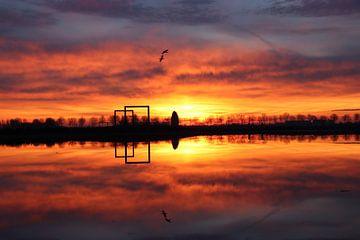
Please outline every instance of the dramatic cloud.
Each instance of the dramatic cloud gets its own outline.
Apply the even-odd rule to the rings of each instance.
[[[22,9],[10,8],[0,7],[0,30],[6,30],[10,31],[18,27],[24,28],[27,27],[40,27],[52,24],[56,22],[50,13],[46,13],[46,12],[29,9]]]
[[[329,81],[337,82],[339,78],[346,79],[351,79],[360,77],[360,59],[356,60],[352,59],[342,59],[306,57],[297,54],[293,54],[285,52],[273,53],[264,53],[253,56],[247,56],[248,60],[234,59],[223,62],[211,62],[210,64],[221,66],[228,71],[212,71],[188,74],[180,74],[176,76],[175,82],[185,84],[195,84],[204,82],[219,83],[225,82],[230,84],[256,82],[282,82],[302,84]]]
[[[230,101],[239,97],[243,99],[258,99],[259,104],[265,99],[277,97],[288,99],[296,97],[300,99],[344,96],[353,96],[359,92],[360,86],[357,80],[360,76],[360,60],[356,57],[311,57],[287,51],[251,51],[245,52],[243,48],[223,49],[218,49],[210,44],[197,48],[185,45],[173,48],[163,63],[158,62],[159,51],[155,51],[151,48],[146,49],[141,42],[130,43],[125,41],[113,41],[108,43],[88,45],[78,44],[64,49],[29,41],[13,41],[4,38],[0,42],[0,48],[5,49],[4,53],[0,58],[3,69],[0,73],[0,91],[3,104],[7,101],[20,104],[21,100],[37,102],[42,106],[46,102],[58,102],[52,108],[64,108],[58,103],[62,98],[64,103],[94,106],[91,101],[96,101],[99,106],[105,106],[112,105],[120,99],[130,101],[147,98],[154,99],[167,99],[179,96],[196,96],[197,98],[216,99],[226,91],[226,100]],[[234,104],[230,108],[237,108]]]
[[[104,1],[96,0],[89,1],[87,0],[63,0],[61,1],[44,1],[43,4],[59,11],[84,13],[89,14],[95,14],[107,17],[128,19],[141,22],[160,22],[167,23],[171,22],[191,25],[196,24],[213,23],[221,21],[224,17],[220,14],[219,10],[212,6],[214,1],[184,1],[172,2],[168,4],[164,2],[163,5],[152,6],[145,1],[115,0],[108,0]]]
[[[360,2],[357,0],[290,0],[286,1],[282,0],[276,0],[268,10],[269,11],[274,14],[288,14],[299,15],[307,17],[313,17],[334,16],[356,14],[360,14]]]
[[[54,109],[48,114],[75,115],[109,112],[119,104],[151,104],[158,114],[166,109],[184,109],[180,114],[195,116],[195,112],[186,111],[189,106],[207,111],[196,116],[239,111],[254,112],[270,111],[283,112],[301,111],[310,102],[315,102],[314,111],[355,108],[359,95],[359,34],[357,30],[360,23],[355,17],[358,11],[358,3],[354,1],[274,1],[260,0],[256,1],[180,0],[158,0],[154,1],[136,0],[24,0],[8,1],[0,0],[0,52],[0,106],[3,110],[1,118],[17,117],[18,109],[30,101],[31,105],[22,113],[30,118]],[[164,62],[159,63],[159,53],[166,48],[171,49]],[[323,19],[316,16],[328,16]],[[336,99],[341,96],[342,102]]]

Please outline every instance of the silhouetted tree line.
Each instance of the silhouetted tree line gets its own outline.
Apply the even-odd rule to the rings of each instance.
[[[264,114],[257,116],[253,115],[237,114],[226,116],[219,116],[215,117],[211,116],[202,121],[198,119],[182,119],[182,123],[189,125],[233,125],[237,124],[244,125],[261,125],[282,124],[290,126],[309,125],[324,125],[341,124],[360,123],[360,114],[358,113],[352,115],[348,114],[342,115],[332,114],[329,116],[322,115],[318,116],[310,114],[306,115],[305,114],[291,115],[287,113],[279,115],[268,115]],[[50,128],[73,127],[83,128],[84,127],[101,127],[110,126],[119,125],[133,124],[136,125],[143,125],[147,124],[147,117],[134,115],[134,118],[128,115],[126,120],[123,116],[117,116],[115,119],[113,115],[105,116],[103,115],[99,117],[83,118],[85,117],[75,118],[74,117],[68,118],[60,117],[56,119],[52,118],[40,119],[36,119],[29,121],[25,119],[17,118],[0,121],[0,128]],[[155,117],[151,118],[151,125],[170,125],[172,121],[178,123],[179,119],[172,116],[173,119],[169,118],[163,118]]]
[[[131,116],[127,116],[126,122],[123,116],[117,116],[115,120],[114,115],[105,116],[103,115],[99,117],[83,118],[85,117],[76,118],[72,117],[70,118],[66,118],[60,117],[56,119],[52,118],[46,118],[36,119],[29,121],[25,119],[17,118],[6,120],[0,121],[0,128],[50,128],[73,127],[81,128],[88,127],[97,127],[114,126],[116,120],[116,125],[123,125],[128,124],[143,125],[148,124],[147,117],[145,116],[140,117],[135,114],[133,120]],[[155,117],[151,119],[151,125],[170,125],[170,118],[163,118]]]
[[[324,115],[318,116],[310,114],[304,115],[306,114],[291,115],[286,113],[279,115],[268,115],[264,114],[257,116],[253,115],[237,114],[230,115],[226,117],[211,117],[206,118],[203,124],[208,125],[224,125],[239,124],[243,125],[248,124],[252,125],[256,125],[285,124],[291,125],[304,124],[326,124],[349,123],[360,123],[360,115],[358,112],[352,116],[347,114],[340,116],[336,114],[332,114],[329,116]]]

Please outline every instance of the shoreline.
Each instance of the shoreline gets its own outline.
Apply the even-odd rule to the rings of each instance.
[[[72,127],[43,128],[37,129],[33,128],[15,129],[0,129],[0,144],[44,143],[53,142],[82,141],[117,142],[135,142],[180,139],[182,138],[198,136],[225,135],[319,135],[341,135],[360,134],[360,124],[352,124],[340,124],[325,126],[287,126],[282,124],[276,125],[229,125],[207,126],[181,126],[173,128],[169,126],[159,126],[153,125],[143,126],[97,127],[93,128],[89,127],[82,128]]]

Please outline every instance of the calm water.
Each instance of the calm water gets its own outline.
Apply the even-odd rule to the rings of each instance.
[[[127,158],[114,158],[115,154],[120,157],[125,155],[125,144],[103,143],[77,143],[71,142],[49,146],[44,145],[0,146],[0,239],[190,239],[360,239],[360,139],[356,136],[323,137],[316,138],[296,137],[288,138],[252,136],[226,136],[182,139],[175,151],[170,141],[132,144],[128,143],[126,149]],[[167,223],[161,213],[162,209],[166,211],[173,223]],[[126,164],[124,163],[150,162],[149,164]]]

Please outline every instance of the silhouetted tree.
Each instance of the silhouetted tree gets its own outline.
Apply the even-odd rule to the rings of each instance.
[[[355,113],[357,114],[354,114],[354,120],[355,122],[359,122],[360,120],[360,114],[359,113]]]
[[[170,118],[165,118],[163,119],[162,120],[162,124],[164,124],[169,125],[171,120]]]
[[[330,119],[331,120],[335,122],[337,122],[339,118],[337,114],[331,114]]]
[[[77,123],[77,122],[76,118],[68,118],[68,125],[71,127],[76,127]]]
[[[10,122],[10,127],[13,128],[20,128],[21,126],[22,121],[21,120],[20,118],[15,118],[17,119],[11,119]]]
[[[63,127],[65,124],[65,119],[63,117],[59,117],[56,121],[57,125],[61,127]]]
[[[98,119],[95,117],[91,117],[89,121],[90,121],[90,126],[95,127],[96,127],[98,123]]]
[[[256,118],[253,116],[249,116],[248,118],[248,122],[249,126],[250,124],[253,125],[255,121]]]
[[[155,117],[151,118],[151,120],[152,124],[157,125],[161,122],[160,121],[159,117]]]
[[[288,113],[284,113],[282,116],[283,121],[285,121],[285,122],[290,120],[290,114]]]
[[[149,121],[148,120],[147,116],[142,116],[141,119],[141,123],[145,124]]]
[[[298,114],[296,117],[297,120],[300,121],[305,121],[306,120],[306,116],[301,114]]]
[[[41,127],[41,121],[38,119],[33,119],[32,124],[33,127],[37,128]]]
[[[49,128],[53,128],[57,126],[56,123],[56,121],[52,118],[46,118],[45,123],[45,127]]]
[[[99,119],[98,124],[101,126],[105,124],[105,116],[103,115],[101,115]]]
[[[317,117],[314,115],[309,114],[307,118],[308,118],[308,120],[312,122],[317,120]]]
[[[113,115],[111,121],[111,122],[113,125],[118,124],[123,124],[122,120],[123,118],[123,116],[116,115],[116,117],[115,119]]]
[[[139,122],[139,118],[137,114],[134,114],[133,119],[132,120],[134,124],[138,124]]]
[[[177,111],[173,111],[172,113],[171,120],[171,127],[178,127],[179,125],[179,118],[177,113],[175,112]]]
[[[328,117],[323,115],[318,118],[322,121],[327,121],[328,119]]]
[[[344,123],[348,123],[351,122],[351,118],[349,114],[346,114],[342,116],[342,119]]]
[[[214,123],[214,119],[213,116],[210,116],[206,118],[205,123],[205,124],[210,125],[212,125]]]
[[[78,124],[80,127],[84,127],[85,123],[86,123],[86,119],[82,117],[78,119]]]

